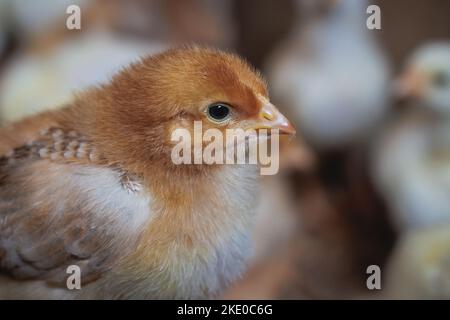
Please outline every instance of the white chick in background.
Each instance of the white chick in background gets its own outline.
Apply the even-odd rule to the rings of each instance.
[[[430,109],[444,116],[450,117],[450,42],[444,42],[431,43],[420,48],[414,53],[407,63],[405,71],[396,84],[399,95],[407,97],[414,98],[416,104],[425,109]]]
[[[388,270],[384,289],[383,287],[384,298],[393,299],[450,299],[450,224],[414,231],[403,236],[394,250],[392,257],[388,265]]]
[[[397,84],[397,89],[400,94],[415,99],[406,114],[401,115],[389,125],[386,131],[382,133],[376,144],[374,151],[374,177],[379,189],[385,198],[392,213],[392,219],[398,231],[402,231],[450,221],[450,43],[435,43],[419,49],[412,57],[407,64],[406,69]]]
[[[162,44],[143,42],[132,39],[120,37],[104,31],[93,31],[84,33],[43,51],[22,53],[15,57],[7,66],[0,79],[0,118],[4,121],[12,121],[43,110],[50,107],[61,106],[72,98],[74,90],[78,91],[88,86],[105,82],[116,72],[126,65],[145,54],[152,54],[165,48]]]
[[[305,26],[298,25],[288,40],[273,57],[268,66],[269,79],[274,92],[292,119],[308,140],[316,146],[326,148],[340,147],[360,139],[374,127],[387,111],[387,91],[389,75],[388,65],[373,36],[374,31],[368,30],[366,26],[366,9],[369,3],[359,0],[333,1],[334,6],[323,16],[307,22]],[[311,4],[302,0],[299,5],[300,10],[303,4]]]

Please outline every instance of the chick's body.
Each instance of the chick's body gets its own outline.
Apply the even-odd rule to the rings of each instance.
[[[411,100],[408,105],[408,109],[398,115],[386,128],[376,141],[374,149],[373,171],[376,184],[386,199],[388,205],[391,209],[393,221],[398,230],[402,232],[412,229],[417,229],[450,222],[450,202],[449,198],[450,172],[450,42],[437,42],[425,45],[417,50],[407,62],[405,69],[402,74],[396,82],[396,90],[399,95]]]
[[[143,60],[122,71],[107,85],[92,89],[78,96],[73,103],[59,110],[46,113],[13,124],[0,130],[0,245],[0,298],[201,298],[214,296],[241,273],[249,249],[248,235],[257,192],[256,166],[238,165],[174,165],[170,157],[172,146],[170,135],[173,128],[192,128],[192,120],[202,121],[205,128],[216,127],[220,130],[247,125],[270,127],[260,114],[268,103],[265,83],[238,57],[208,49],[187,48],[171,50]],[[205,117],[204,107],[217,101],[225,102],[233,108],[231,120],[219,126]],[[81,268],[82,290],[67,290],[67,268],[70,264]],[[286,130],[287,122],[281,125],[282,114],[275,114],[274,127]]]

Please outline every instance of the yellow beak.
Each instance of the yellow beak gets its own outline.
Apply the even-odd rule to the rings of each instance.
[[[265,102],[263,107],[257,119],[251,122],[249,128],[254,129],[278,129],[280,134],[296,135],[296,130],[290,122],[274,105],[269,102]]]
[[[419,98],[422,96],[423,92],[427,79],[426,75],[422,72],[419,71],[412,68],[408,68],[395,82],[394,87],[396,95],[401,98]]]

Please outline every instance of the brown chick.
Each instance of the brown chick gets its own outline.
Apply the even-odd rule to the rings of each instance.
[[[256,72],[237,56],[205,48],[180,48],[146,58],[121,71],[109,84],[83,92],[69,105],[59,110],[38,115],[0,129],[0,278],[0,298],[110,298],[203,298],[216,296],[243,271],[249,247],[249,235],[257,191],[257,169],[251,165],[175,165],[171,160],[171,132],[176,128],[192,129],[194,120],[202,121],[203,129],[214,128],[222,131],[228,128],[276,128],[285,133],[293,133],[294,129],[269,101],[266,84]],[[77,265],[81,271],[81,290],[67,290],[67,267]],[[219,101],[222,109],[213,120],[208,113]],[[226,113],[226,119],[219,118]]]

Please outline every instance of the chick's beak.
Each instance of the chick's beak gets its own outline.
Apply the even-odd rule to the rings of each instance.
[[[257,119],[251,124],[250,129],[278,129],[280,134],[295,135],[296,130],[290,122],[274,105],[269,102],[265,103],[260,112]]]
[[[412,68],[410,68],[403,73],[394,83],[394,90],[397,97],[402,98],[419,98],[422,96],[425,85],[426,80],[426,76],[424,73]]]

